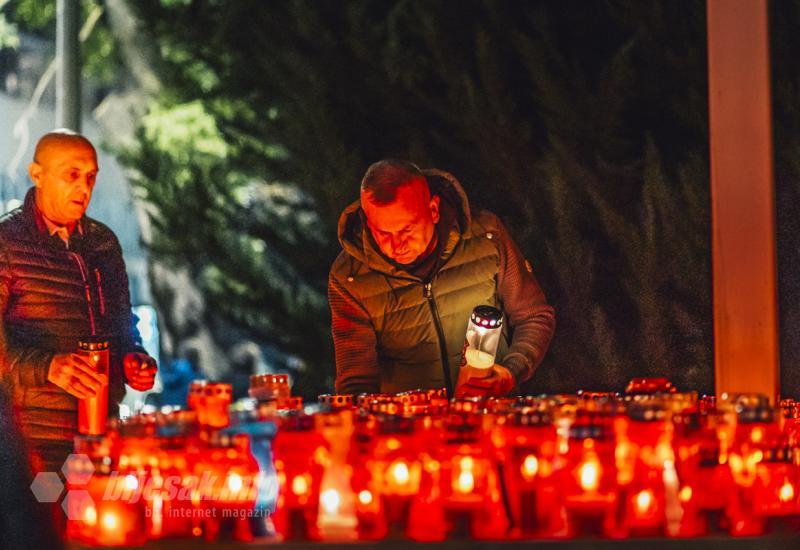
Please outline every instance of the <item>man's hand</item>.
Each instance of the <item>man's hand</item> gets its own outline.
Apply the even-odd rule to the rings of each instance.
[[[48,380],[68,393],[79,399],[94,397],[102,384],[107,383],[106,375],[95,372],[94,367],[79,355],[71,353],[56,354],[51,361],[48,372]]]
[[[470,376],[470,369],[464,369],[460,372],[455,393],[455,397],[459,398],[466,397],[501,397],[506,395],[513,389],[515,382],[511,371],[501,365],[496,364],[491,367],[491,374],[484,378],[479,378],[474,376]]]
[[[144,353],[134,352],[125,355],[123,362],[124,371],[127,384],[136,391],[145,391],[151,389],[154,384],[155,376],[157,372],[157,367],[155,359]]]

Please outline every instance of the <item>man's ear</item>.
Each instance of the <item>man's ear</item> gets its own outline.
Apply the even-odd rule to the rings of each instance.
[[[440,213],[439,209],[440,201],[440,197],[437,195],[433,195],[429,205],[431,213],[432,220],[434,224],[438,223],[440,218]]]
[[[28,172],[31,179],[36,187],[39,187],[42,173],[43,169],[41,165],[34,161],[29,164],[28,168]]]

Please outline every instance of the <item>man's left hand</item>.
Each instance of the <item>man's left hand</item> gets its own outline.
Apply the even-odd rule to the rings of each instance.
[[[496,364],[491,367],[491,374],[484,378],[470,377],[465,381],[459,380],[455,393],[455,397],[459,398],[466,397],[501,397],[507,395],[514,387],[515,383],[514,378],[510,370],[499,364]]]
[[[144,353],[137,352],[133,352],[125,355],[123,362],[124,371],[127,384],[136,391],[145,391],[153,388],[157,367],[155,359]]]

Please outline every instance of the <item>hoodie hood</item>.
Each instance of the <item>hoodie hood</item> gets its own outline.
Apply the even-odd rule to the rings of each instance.
[[[408,272],[387,261],[379,251],[375,249],[369,236],[369,232],[359,198],[348,206],[340,217],[338,225],[338,237],[343,250],[356,260],[367,265],[371,269],[392,276],[412,277]],[[441,249],[441,261],[447,260],[459,242],[469,231],[471,218],[469,203],[461,185],[453,175],[437,169],[426,169],[421,171],[429,183],[431,195],[438,195],[444,207],[453,209],[455,222],[446,243]]]

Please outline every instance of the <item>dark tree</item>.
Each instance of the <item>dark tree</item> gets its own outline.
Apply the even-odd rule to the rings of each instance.
[[[681,387],[712,390],[707,174],[704,2],[622,2],[384,1],[194,2],[149,0],[132,3],[162,55],[155,68],[165,86],[157,107],[143,122],[139,148],[128,160],[154,209],[156,254],[188,265],[214,304],[214,313],[262,339],[278,343],[327,374],[332,371],[323,294],[327,268],[338,248],[334,238],[338,213],[357,196],[357,182],[367,165],[380,157],[399,156],[452,171],[460,178],[474,204],[492,209],[505,219],[532,262],[559,315],[558,334],[550,354],[531,386],[531,391],[566,391],[585,387],[619,389],[631,376],[668,375]],[[275,204],[256,201],[276,182],[298,188],[281,221],[274,219]],[[178,146],[163,137],[182,131]]]
[[[398,156],[451,171],[461,180],[474,204],[494,210],[506,221],[533,265],[558,314],[559,326],[550,354],[528,389],[532,391],[573,391],[579,388],[619,389],[633,376],[668,376],[682,388],[713,392],[705,4],[702,0],[534,1],[468,0],[226,2],[146,0],[131,3],[161,55],[154,67],[164,86],[153,116],[143,122],[139,151],[128,158],[155,209],[157,254],[189,265],[215,303],[216,314],[268,341],[275,341],[313,365],[311,372],[332,372],[326,308],[322,297],[328,264],[339,249],[334,238],[339,211],[357,196],[357,183],[367,165],[380,158]],[[797,204],[797,71],[790,53],[796,50],[797,1],[775,6],[776,112],[785,114],[776,127],[778,158],[779,200]],[[280,223],[273,218],[276,204],[236,200],[243,193],[259,197],[276,182],[295,192]],[[199,141],[206,128],[213,137],[212,159],[195,143],[175,157],[174,147],[160,142],[161,131],[181,131]],[[782,243],[795,251],[791,215],[780,211]],[[796,254],[782,255],[782,277],[796,270]],[[194,114],[182,122],[171,115],[194,108]],[[784,325],[796,317],[796,307],[783,311]],[[265,244],[254,253],[246,243],[255,237]]]

